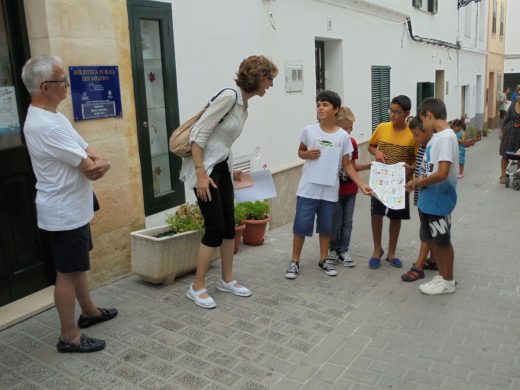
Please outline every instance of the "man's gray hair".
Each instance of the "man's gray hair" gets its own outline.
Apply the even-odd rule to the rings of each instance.
[[[53,67],[56,65],[63,65],[62,61],[59,57],[50,55],[39,55],[28,60],[22,70],[22,79],[24,84],[31,96],[35,96],[39,93],[41,84],[51,78],[54,72]]]

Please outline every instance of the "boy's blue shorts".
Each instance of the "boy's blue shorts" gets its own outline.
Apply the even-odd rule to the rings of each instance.
[[[295,220],[293,226],[293,233],[297,235],[312,237],[314,228],[314,223],[315,215],[317,218],[316,231],[318,234],[331,235],[333,227],[333,220],[336,204],[338,202],[332,202],[324,200],[307,198],[298,196],[297,199]]]

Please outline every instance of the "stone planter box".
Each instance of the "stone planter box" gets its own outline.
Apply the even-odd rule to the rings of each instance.
[[[131,233],[131,268],[132,272],[138,275],[146,281],[155,284],[171,284],[176,277],[195,270],[198,262],[198,254],[203,231],[193,231],[175,234],[176,235],[157,238],[156,236],[171,229],[167,224],[159,227],[145,229],[137,231]],[[213,261],[220,257],[220,250],[216,248],[212,257]]]

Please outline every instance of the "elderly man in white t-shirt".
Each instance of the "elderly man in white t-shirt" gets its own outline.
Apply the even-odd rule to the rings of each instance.
[[[93,352],[105,348],[105,341],[88,337],[80,332],[80,328],[85,328],[100,322],[114,318],[118,313],[116,309],[97,308],[91,300],[86,273],[90,269],[89,252],[92,248],[92,241],[90,231],[90,222],[94,216],[93,203],[93,194],[91,181],[101,179],[110,168],[110,163],[89,147],[65,116],[57,111],[58,104],[66,98],[69,85],[64,67],[59,57],[43,55],[29,59],[22,70],[22,79],[32,98],[24,127],[24,135],[37,181],[36,186],[37,191],[36,202],[38,226],[49,240],[57,274],[54,297],[61,324],[61,333],[57,346],[58,352]],[[75,319],[75,302],[77,298],[82,312],[76,324]]]

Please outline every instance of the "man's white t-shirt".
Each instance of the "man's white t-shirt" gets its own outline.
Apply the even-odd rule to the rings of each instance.
[[[339,180],[339,170],[342,165],[342,156],[353,153],[353,147],[348,133],[339,127],[337,131],[333,133],[326,132],[321,129],[319,123],[305,126],[301,136],[300,141],[307,146],[308,150],[317,148],[317,145],[330,143],[336,148],[340,149],[339,157],[331,166],[326,168],[332,171],[323,173],[326,174],[331,173],[335,175],[335,180],[334,185],[324,185],[311,182],[311,165],[313,160],[306,159],[304,164],[301,179],[297,191],[297,196],[314,199],[319,199],[334,202],[338,202]]]
[[[31,106],[29,108],[23,131],[37,181],[36,186],[37,192],[36,201],[38,225],[42,229],[50,231],[60,231],[76,229],[90,222],[94,215],[93,208],[93,195],[91,182],[87,179],[79,168],[82,159],[87,158],[86,149],[88,145],[76,131],[66,117],[60,113],[55,113]]]

